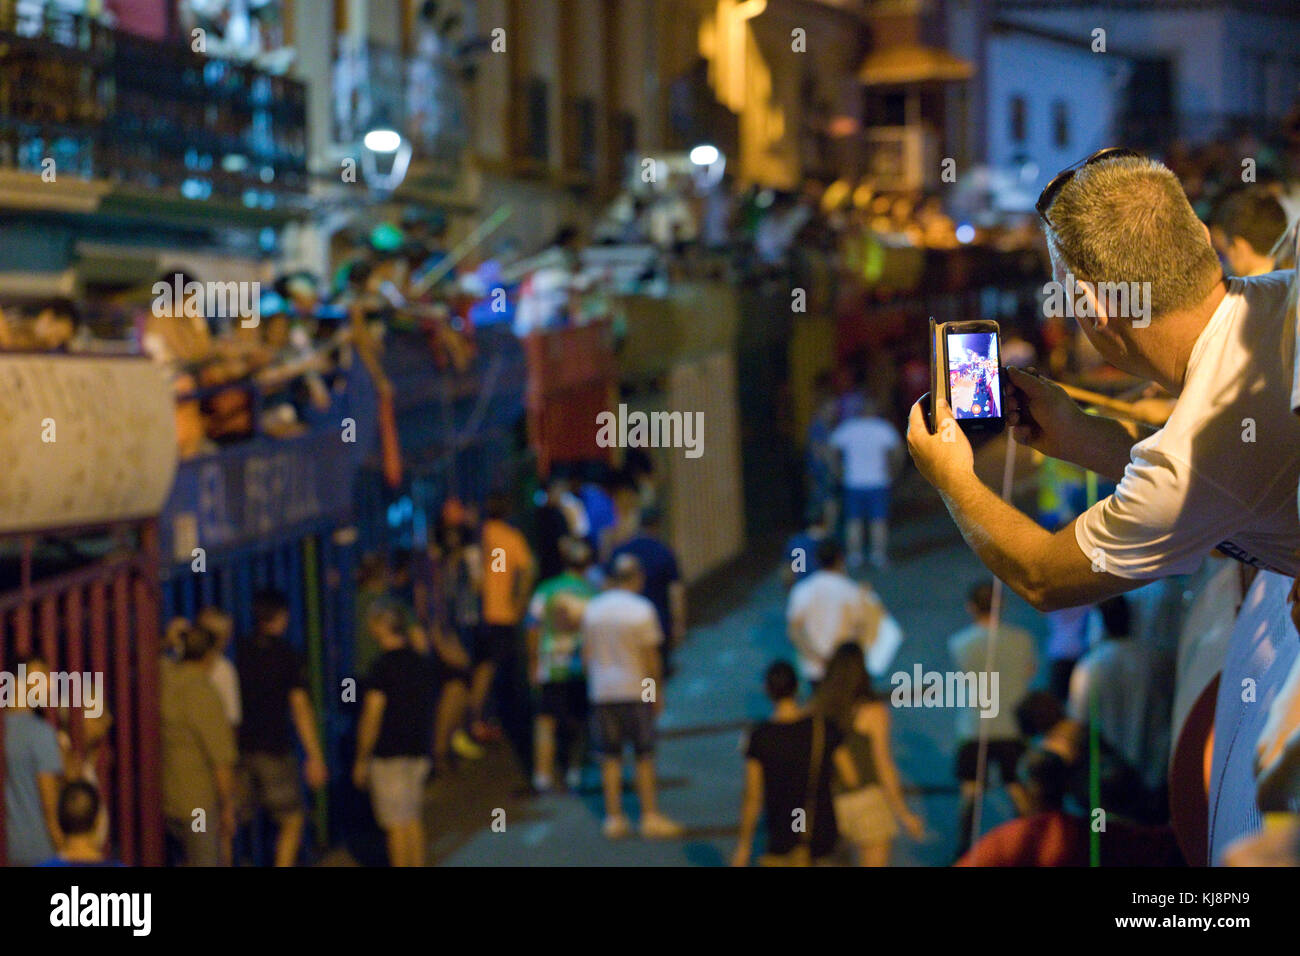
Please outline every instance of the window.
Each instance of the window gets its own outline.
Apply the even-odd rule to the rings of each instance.
[[[1068,106],[1065,101],[1057,99],[1052,106],[1052,133],[1054,145],[1058,148],[1064,148],[1070,146],[1070,136]]]
[[[598,167],[597,116],[598,103],[592,97],[579,97],[570,101],[566,119],[565,138],[566,168],[591,176],[595,175]]]
[[[620,111],[612,116],[612,156],[611,171],[616,170],[619,177],[634,171],[630,161],[637,150],[638,132],[637,117],[632,113]]]
[[[1019,95],[1013,95],[1010,100],[1010,134],[1012,141],[1019,144],[1024,142],[1026,138],[1027,115],[1027,109],[1024,97]]]
[[[520,82],[518,87],[520,94],[516,102],[520,102],[523,108],[514,113],[515,139],[514,157],[545,167],[550,158],[549,89],[545,80],[538,78],[529,78]]]

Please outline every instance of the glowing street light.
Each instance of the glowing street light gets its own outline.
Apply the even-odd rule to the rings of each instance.
[[[713,165],[719,158],[720,154],[717,148],[710,144],[702,144],[696,146],[690,151],[689,158],[692,164],[703,167],[707,167]]]
[[[364,134],[362,141],[361,163],[367,182],[373,187],[385,192],[392,192],[401,184],[405,177],[413,152],[411,143],[398,131],[385,123],[379,123]],[[382,168],[378,157],[383,157],[387,172]]]
[[[394,153],[402,146],[403,138],[399,132],[390,128],[380,127],[368,131],[363,138],[363,145],[369,150],[379,153]]]
[[[709,190],[721,180],[725,167],[725,157],[715,145],[704,143],[691,148],[688,157],[694,169],[693,176],[697,189],[703,192]]]

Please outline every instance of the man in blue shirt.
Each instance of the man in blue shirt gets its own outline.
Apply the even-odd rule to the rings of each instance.
[[[597,555],[601,553],[601,537],[605,530],[615,524],[617,519],[613,499],[608,490],[610,479],[608,467],[598,462],[589,462],[585,467],[585,480],[576,493],[586,511],[588,519],[588,539]]]
[[[607,566],[611,569],[621,554],[632,554],[638,561],[644,573],[644,585],[640,593],[654,605],[665,640],[660,644],[664,676],[670,675],[670,648],[684,639],[686,617],[685,588],[680,576],[677,557],[671,548],[660,539],[661,514],[655,509],[647,509],[641,516],[640,527],[634,536],[613,550]]]
[[[61,847],[63,839],[57,818],[59,783],[63,773],[62,756],[53,727],[27,705],[27,690],[32,677],[38,673],[48,677],[48,669],[40,657],[30,657],[23,662],[28,680],[18,687],[12,707],[7,707],[3,716],[5,754],[5,795],[7,858],[10,865],[35,865],[53,856]]]

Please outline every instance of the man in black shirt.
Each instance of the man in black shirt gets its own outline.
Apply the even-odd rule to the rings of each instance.
[[[564,572],[565,564],[560,544],[563,538],[570,536],[583,536],[587,529],[574,527],[564,507],[565,499],[570,490],[567,471],[558,464],[554,465],[546,484],[546,498],[534,513],[533,539],[538,565],[538,581],[548,580]]]
[[[851,757],[842,745],[842,734],[828,721],[807,715],[796,699],[798,679],[790,663],[778,660],[769,667],[765,676],[766,692],[774,704],[772,718],[752,729],[746,751],[746,776],[738,844],[732,859],[732,866],[748,866],[760,811],[766,816],[767,852],[759,863],[790,866],[800,845],[807,846],[813,862],[831,856],[838,839],[830,786],[832,773],[838,771],[848,788],[856,789],[859,780]],[[813,781],[813,763],[819,768]]]
[[[431,765],[430,754],[437,689],[437,669],[431,658],[411,648],[398,608],[390,601],[379,600],[368,610],[366,624],[382,652],[373,665],[363,701],[353,778],[358,789],[369,789],[376,819],[385,833],[392,867],[424,866],[425,836],[421,812],[424,783]]]
[[[285,638],[290,621],[288,599],[279,590],[258,591],[253,600],[254,633],[251,639],[238,643],[236,651],[244,716],[239,729],[240,772],[247,804],[270,812],[279,829],[275,852],[275,865],[287,867],[296,864],[305,821],[305,808],[294,751],[294,731],[305,755],[302,773],[311,789],[318,790],[327,782],[327,770],[319,740],[314,712],[301,660]]]

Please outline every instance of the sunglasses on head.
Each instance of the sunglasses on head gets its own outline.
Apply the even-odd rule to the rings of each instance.
[[[1036,209],[1040,217],[1048,226],[1053,226],[1046,212],[1066,184],[1072,179],[1079,169],[1107,160],[1132,157],[1142,159],[1142,154],[1132,149],[1124,147],[1106,147],[1061,171],[1045,187],[1037,200]]]

